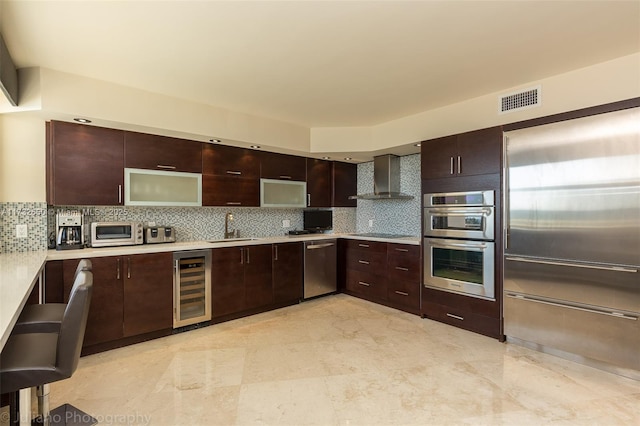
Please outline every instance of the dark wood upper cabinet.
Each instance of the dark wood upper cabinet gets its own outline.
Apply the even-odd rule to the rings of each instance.
[[[237,177],[259,179],[260,175],[260,158],[259,153],[253,150],[222,145],[204,144],[202,152],[203,166],[202,174],[222,176],[233,176]]]
[[[307,179],[308,207],[331,207],[332,195],[332,162],[318,159],[306,158],[307,174]]]
[[[333,181],[332,204],[333,207],[357,207],[357,200],[352,200],[348,197],[357,194],[357,164],[346,163],[342,162],[333,162]]]
[[[268,152],[260,152],[261,164],[261,171],[260,178],[300,181],[306,181],[306,158],[304,157]]]
[[[203,143],[182,139],[135,132],[125,131],[125,167],[147,169],[200,173],[202,172],[202,149]]]
[[[502,128],[499,126],[430,140],[422,142],[421,151],[421,173],[423,179],[429,179],[451,177],[457,177],[499,173],[501,169],[502,149]]]
[[[120,130],[56,121],[48,122],[47,140],[47,203],[53,205],[119,205],[123,204],[124,188],[124,132]]]
[[[231,206],[256,207],[260,206],[260,183],[259,179],[242,178],[231,176],[202,175],[202,206]]]

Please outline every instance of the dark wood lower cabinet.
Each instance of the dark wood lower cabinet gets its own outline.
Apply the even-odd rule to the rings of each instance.
[[[172,328],[173,294],[172,253],[157,253],[126,256],[100,257],[91,258],[94,283],[83,347],[90,347],[120,340],[124,338],[151,333]],[[73,277],[78,263],[78,259],[62,261],[63,269],[62,279],[64,283],[64,298],[67,303],[73,283]]]
[[[245,254],[244,277],[245,293],[245,308],[250,309],[267,306],[273,303],[272,268],[272,245],[256,245],[254,246],[247,246],[244,248]]]
[[[244,250],[240,247],[231,247],[227,248],[212,249],[212,317],[221,317],[244,310],[245,291],[244,280]]]
[[[173,324],[173,281],[172,252],[127,256],[122,258],[126,265],[126,274],[123,274],[124,286],[123,332],[125,337],[133,336],[171,328]]]
[[[427,318],[452,325],[501,340],[505,337],[502,334],[500,306],[498,302],[427,288],[422,288],[422,315]]]
[[[344,291],[348,294],[419,315],[420,311],[420,246],[405,244],[388,243],[360,240],[347,240],[342,246],[344,274]]]
[[[122,276],[123,269],[121,257],[101,257],[92,259],[92,270],[94,278],[92,296],[83,346],[85,347],[117,340],[123,337],[123,317],[124,295]],[[73,285],[73,276],[79,260],[63,260],[65,302],[67,302]]]
[[[273,244],[273,301],[278,304],[290,302],[299,302],[303,295],[303,242],[292,242],[290,243]]]

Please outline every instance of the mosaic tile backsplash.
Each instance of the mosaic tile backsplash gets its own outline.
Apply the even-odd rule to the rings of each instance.
[[[8,203],[0,203],[0,252],[7,253],[42,250],[47,248],[47,217],[51,214],[51,210],[47,208],[46,203],[23,203],[12,202]],[[16,225],[27,225],[27,238],[17,238]]]
[[[401,192],[414,196],[413,200],[358,200],[356,212],[356,232],[361,233],[369,232],[401,234],[419,237],[421,233],[421,184],[420,153],[401,157],[400,161],[401,183]],[[373,176],[373,162],[358,164],[357,182],[358,194],[373,192],[374,185]],[[369,227],[369,220],[373,220],[373,226]]]
[[[220,239],[224,237],[225,214],[230,211],[233,215],[233,220],[230,224],[230,229],[239,229],[241,237],[268,237],[285,235],[288,231],[303,228],[303,209],[241,208],[213,207],[144,207],[122,206],[98,207],[76,206],[60,206],[52,209],[56,211],[69,210],[77,210],[84,211],[87,222],[102,221],[140,221],[147,225],[151,223],[160,226],[168,225],[175,228],[177,241],[195,241],[215,239]],[[355,208],[333,208],[334,233],[344,233],[355,232]],[[49,230],[55,229],[55,214],[49,216]],[[283,220],[289,220],[289,227],[283,227]]]

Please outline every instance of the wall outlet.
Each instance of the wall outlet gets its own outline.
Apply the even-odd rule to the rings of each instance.
[[[17,225],[16,226],[16,238],[27,238],[28,234],[28,228],[27,224],[19,224]]]
[[[282,220],[282,226],[283,228],[287,228],[290,227],[290,220],[286,219],[284,220]]]
[[[369,219],[368,224],[369,227],[373,227],[373,223],[374,221],[373,219]]]

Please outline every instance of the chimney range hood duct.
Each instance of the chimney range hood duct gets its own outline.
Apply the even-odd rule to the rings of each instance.
[[[365,194],[350,196],[349,199],[379,200],[392,199],[401,199],[408,200],[415,197],[400,192],[400,157],[392,154],[388,154],[374,157],[374,192]]]

